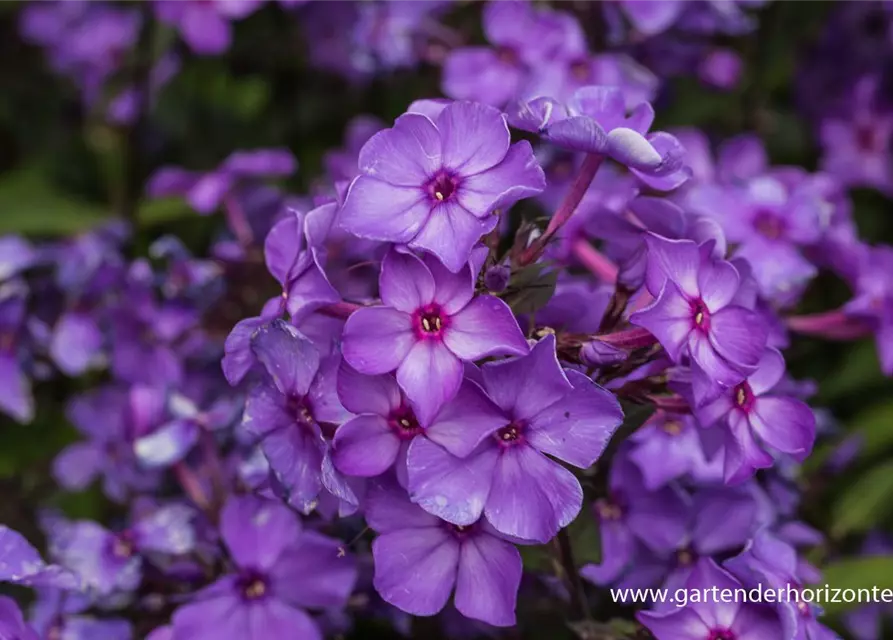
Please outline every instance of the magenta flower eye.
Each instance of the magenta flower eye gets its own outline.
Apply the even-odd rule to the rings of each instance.
[[[417,335],[422,338],[428,338],[439,337],[448,325],[448,318],[438,305],[432,304],[416,311],[413,316],[413,322]]]
[[[725,628],[715,628],[710,631],[710,634],[707,638],[707,640],[737,640],[737,637],[735,633],[729,629]]]
[[[434,177],[428,185],[427,190],[434,199],[439,202],[449,201],[453,196],[457,190],[459,185],[457,179],[445,172],[441,172]]]
[[[523,438],[523,426],[519,424],[513,423],[496,432],[495,436],[498,441],[504,445],[509,446],[518,442]]]
[[[786,224],[783,218],[779,217],[774,211],[766,210],[760,210],[755,216],[753,222],[754,229],[762,236],[769,240],[776,240],[782,237],[786,230]]]
[[[249,601],[259,600],[268,594],[268,588],[267,580],[262,576],[255,572],[248,572],[240,577],[238,587],[246,600]]]

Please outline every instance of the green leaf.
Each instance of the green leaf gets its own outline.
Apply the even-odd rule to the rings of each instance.
[[[559,271],[554,269],[546,270],[547,266],[541,263],[534,263],[513,273],[510,280],[504,296],[504,300],[516,314],[529,314],[533,313],[547,304],[554,293]]]
[[[877,455],[893,446],[893,401],[888,403],[876,405],[859,414],[848,422],[851,431],[860,435],[862,440],[862,451],[867,454]]]
[[[832,508],[832,536],[841,537],[850,533],[868,530],[886,518],[889,514],[890,496],[893,491],[893,461],[888,461],[869,470],[851,484],[846,489],[837,499]]]
[[[841,365],[832,375],[822,379],[818,395],[821,402],[826,404],[858,392],[879,381],[884,382],[884,377],[881,372],[875,344],[873,340],[864,340],[852,345]]]
[[[578,569],[587,564],[601,563],[601,542],[597,522],[593,514],[588,508],[584,508],[567,528],[573,552],[575,564]],[[519,547],[525,570],[543,573],[557,573],[561,571],[555,544],[533,546],[521,545]]]
[[[822,572],[822,583],[815,587],[823,590],[826,583],[832,589],[855,590],[855,598],[850,598],[848,594],[840,593],[841,597],[832,597],[840,602],[827,602],[823,601],[819,603],[827,613],[834,615],[857,608],[872,600],[867,599],[875,586],[879,595],[884,589],[893,589],[893,556],[866,556],[840,560],[825,566]],[[854,602],[843,602],[844,599],[854,599]]]
[[[40,235],[65,235],[85,230],[104,220],[107,215],[102,206],[81,201],[76,198],[59,192],[35,168],[24,168],[0,175],[0,234],[13,233]]]

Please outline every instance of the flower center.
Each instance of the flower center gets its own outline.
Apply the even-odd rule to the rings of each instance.
[[[777,240],[783,236],[786,228],[785,222],[774,211],[762,210],[756,214],[753,221],[753,225],[756,231],[765,238],[772,240]]]
[[[504,447],[515,446],[513,445],[520,444],[523,440],[523,424],[513,422],[508,425],[498,430],[494,435],[497,441]]]
[[[676,555],[677,565],[680,567],[688,567],[694,564],[696,557],[694,553],[690,549],[686,548],[678,551]]]
[[[402,405],[392,412],[388,419],[389,424],[399,438],[408,440],[413,438],[423,430],[417,420],[412,410],[408,407]]]
[[[603,520],[610,521],[617,521],[621,519],[623,515],[623,510],[621,506],[615,502],[605,499],[596,500],[595,508],[596,512]]]
[[[666,421],[662,426],[663,431],[669,435],[673,436],[677,436],[681,434],[683,429],[682,425],[679,421],[670,419]]]
[[[870,152],[877,151],[880,146],[879,141],[879,137],[876,133],[875,128],[869,125],[861,125],[856,127],[856,139],[859,149],[866,152]]]
[[[112,554],[116,557],[122,559],[129,559],[135,554],[135,547],[130,535],[126,533],[122,533],[113,540],[112,547]]]
[[[438,304],[431,304],[416,311],[413,315],[413,324],[417,338],[439,338],[447,325],[447,318]]]
[[[579,81],[584,82],[589,82],[592,78],[591,66],[587,60],[579,60],[572,63],[570,66],[572,76]]]
[[[710,632],[706,640],[736,640],[736,634],[728,628],[713,628]]]
[[[501,46],[496,49],[496,56],[499,61],[510,66],[518,66],[520,61],[519,56],[513,47]]]
[[[267,595],[269,587],[265,577],[257,573],[250,572],[243,575],[239,580],[238,587],[245,599],[251,601],[259,600]]]
[[[737,407],[744,411],[749,411],[752,407],[755,397],[751,388],[748,382],[744,381],[734,388],[734,400]]]
[[[693,322],[696,328],[706,333],[710,327],[710,313],[705,303],[700,298],[691,302],[691,312]]]
[[[458,182],[456,178],[445,172],[441,171],[428,183],[427,190],[437,203],[448,201],[455,193],[458,187]]]

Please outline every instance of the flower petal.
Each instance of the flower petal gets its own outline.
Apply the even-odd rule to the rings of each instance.
[[[292,606],[317,609],[344,607],[355,585],[358,571],[353,556],[343,553],[342,541],[325,536],[315,531],[304,531],[280,556],[275,566],[270,572],[277,596]]]
[[[749,420],[751,426],[764,442],[781,452],[789,454],[801,462],[810,453],[815,440],[816,430],[815,415],[810,407],[801,401],[791,397],[779,397],[763,396],[756,399]]]
[[[407,462],[409,491],[411,499],[429,513],[457,525],[470,525],[479,519],[490,491],[497,454],[495,447],[483,444],[479,450],[464,458],[458,458],[426,438],[415,438],[409,448]]]
[[[425,264],[418,258],[412,254],[390,250],[382,262],[380,278],[380,293],[383,304],[409,314],[431,303],[434,297],[435,287],[434,279]]]
[[[713,261],[702,264],[697,277],[701,298],[710,312],[715,313],[730,304],[739,288],[739,274],[731,263],[724,261]]]
[[[415,187],[420,187],[441,167],[441,139],[440,134],[432,121],[423,115],[416,113],[408,113],[398,117],[392,128],[379,131],[370,138],[361,149],[358,159],[359,170],[369,176],[393,185]]]
[[[384,472],[394,464],[400,445],[400,440],[383,417],[375,415],[360,415],[342,424],[336,431],[334,439],[333,462],[338,470],[347,475],[365,477],[374,477]]]
[[[463,179],[457,195],[460,204],[479,219],[498,210],[505,210],[521,199],[534,196],[542,192],[546,186],[544,172],[537,162],[530,145],[526,140],[512,145],[504,160],[494,167],[485,171]]]
[[[522,562],[520,554],[514,545],[491,535],[479,534],[470,537],[462,543],[459,558],[455,600],[455,607],[466,617],[483,621],[496,626],[512,626],[516,623],[515,614],[516,601],[522,573]]]
[[[635,313],[630,316],[630,323],[645,329],[655,336],[674,363],[679,363],[685,354],[693,331],[693,322],[691,304],[681,293],[675,283],[668,280],[656,300],[647,307]]]
[[[254,354],[265,368],[281,394],[305,396],[319,367],[319,354],[311,341],[305,337],[293,326],[278,319],[257,329],[251,339],[251,347]]]
[[[398,186],[361,174],[351,183],[339,215],[340,224],[344,230],[357,236],[364,238],[396,242],[408,242],[419,232],[431,214],[431,203],[421,187],[406,187]]]
[[[718,353],[731,364],[745,371],[751,370],[757,366],[764,352],[768,336],[768,328],[758,313],[738,306],[729,306],[711,315],[710,341]]]
[[[487,220],[480,220],[455,201],[447,201],[436,206],[416,236],[407,242],[409,247],[426,251],[436,256],[451,271],[455,273],[466,267],[472,248],[482,235],[491,229],[492,225],[488,226]]]
[[[406,357],[416,342],[412,329],[412,321],[409,315],[387,307],[370,307],[360,309],[352,313],[345,324],[342,340],[342,350],[344,358],[353,368],[362,373],[371,375],[387,373],[395,370]]]
[[[356,414],[373,414],[381,416],[386,416],[393,410],[399,407],[401,402],[401,393],[394,377],[390,375],[382,375],[370,376],[359,373],[348,364],[342,360],[337,375],[337,393],[342,405],[349,411]]]
[[[410,502],[404,489],[391,480],[383,479],[372,481],[367,497],[365,509],[365,514],[368,525],[379,534],[401,529],[437,527],[441,526],[440,519],[428,513],[416,504]]]
[[[443,146],[442,153],[443,167],[462,176],[470,176],[491,168],[504,160],[510,145],[510,133],[504,117],[498,109],[479,103],[462,101],[449,104],[437,118],[436,125],[440,133]]]
[[[253,496],[231,496],[221,512],[220,528],[221,534],[233,559],[240,568],[252,568],[260,570],[267,570],[274,566],[283,550],[295,541],[301,530],[301,526],[297,516],[280,502]]]
[[[455,456],[465,457],[472,453],[485,438],[511,421],[486,395],[478,385],[467,378],[463,383],[456,397],[439,412],[431,425],[427,426],[425,433],[430,440],[438,444]]]
[[[444,333],[444,344],[461,360],[472,361],[495,355],[526,355],[529,351],[528,344],[511,310],[505,302],[493,296],[479,295],[455,315],[451,316],[449,325]]]
[[[463,375],[462,362],[437,340],[420,340],[414,345],[398,368],[396,376],[398,383],[410,402],[420,424],[430,424],[439,410],[457,394]]]
[[[493,477],[493,482],[484,512],[488,520],[499,532],[519,539],[545,543],[552,539],[561,528],[569,524],[581,511],[583,494],[581,486],[573,474],[557,463],[550,460],[530,446],[520,444],[501,451]]]

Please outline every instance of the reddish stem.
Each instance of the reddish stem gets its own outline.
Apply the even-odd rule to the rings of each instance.
[[[239,243],[243,246],[247,247],[253,243],[254,236],[244,211],[238,200],[229,193],[224,200],[224,209],[228,223]]]
[[[615,347],[629,350],[642,348],[650,346],[656,343],[657,339],[647,330],[639,327],[632,327],[617,332],[595,336],[596,339]]]
[[[786,318],[785,322],[789,329],[798,333],[823,337],[834,340],[853,340],[866,336],[872,332],[872,328],[863,320],[847,315],[841,309],[827,312],[800,316],[793,316]]]
[[[535,240],[521,255],[518,262],[521,267],[532,263],[538,259],[551,239],[566,223],[575,211],[585,195],[604,159],[603,155],[590,153],[585,157],[578,173],[569,191],[550,220],[545,232]]]
[[[346,319],[355,311],[363,306],[352,302],[343,301],[341,302],[326,306],[319,309],[319,312],[332,317],[341,318]]]
[[[211,508],[211,503],[199,479],[192,470],[183,462],[181,461],[175,464],[173,468],[178,481],[186,494],[198,507],[204,511],[209,512]]]
[[[608,258],[601,253],[585,238],[581,237],[574,240],[571,247],[571,252],[574,257],[579,262],[598,278],[607,283],[616,283],[618,275],[618,267]]]

